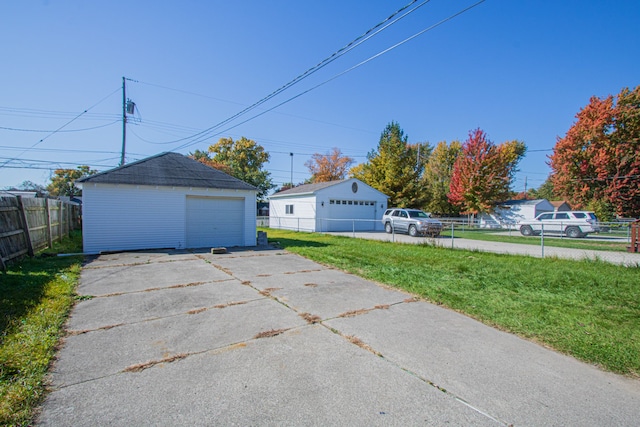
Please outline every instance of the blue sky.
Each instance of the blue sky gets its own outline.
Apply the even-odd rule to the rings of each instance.
[[[246,115],[212,131],[203,141],[191,137],[233,116],[303,73],[410,2],[409,0],[237,1],[49,1],[9,0],[0,3],[0,188],[16,186],[26,180],[47,185],[53,169],[87,164],[101,171],[119,165],[122,142],[122,76],[127,77],[127,94],[138,106],[127,127],[127,162],[166,151],[188,152],[205,149],[222,137],[247,137],[262,145],[272,156],[267,167],[276,185],[290,181],[292,151],[294,183],[310,177],[304,164],[315,152],[326,153],[334,146],[361,163],[378,144],[380,134],[391,120],[398,122],[411,142],[465,141],[470,130],[480,127],[495,144],[518,138],[530,148],[519,169],[513,189],[539,187],[550,173],[546,162],[558,136],[563,136],[592,96],[605,96],[640,84],[640,3],[636,0],[489,0],[336,78],[332,78],[434,24],[476,3],[472,0],[433,0]]]

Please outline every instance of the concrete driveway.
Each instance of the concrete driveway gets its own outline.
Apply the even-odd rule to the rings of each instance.
[[[221,255],[183,252],[143,252],[102,255],[84,266],[78,293],[88,297],[77,304],[69,320],[67,336],[54,367],[51,389],[36,423],[50,426],[159,425],[512,425],[637,425],[640,418],[640,381],[611,374],[480,323],[452,311],[415,299],[404,293],[326,267],[281,250],[240,250]]]

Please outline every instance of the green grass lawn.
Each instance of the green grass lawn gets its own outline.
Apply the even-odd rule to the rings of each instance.
[[[572,239],[570,238],[560,238],[557,236],[545,236],[544,242],[545,246],[570,248],[588,250],[616,251],[621,252],[626,251],[629,243],[625,242],[609,241],[605,240],[599,241],[597,239],[598,235],[590,235],[589,238]],[[498,231],[487,229],[467,229],[454,229],[454,237],[467,239],[489,241],[524,244],[541,246],[541,236],[534,236],[526,237],[521,235],[518,230],[511,230],[511,236],[504,234],[504,231]],[[445,228],[442,233],[442,237],[451,237],[451,230]]]
[[[449,249],[427,245],[401,244],[311,233],[300,233],[284,230],[266,229],[270,243],[278,242],[283,248],[311,259],[375,281],[403,289],[430,301],[466,314],[487,324],[519,335],[608,370],[636,377],[640,375],[640,268],[618,266],[599,261],[575,261],[552,258],[538,258]]]
[[[66,257],[46,256],[40,255],[9,266],[7,273],[0,272],[0,425],[20,426],[29,424],[33,414],[33,409],[43,398],[45,390],[44,379],[60,338],[61,329],[74,302],[74,291],[80,272],[82,257]],[[73,253],[82,251],[82,240],[80,232],[74,232],[71,238],[57,244],[45,253]]]

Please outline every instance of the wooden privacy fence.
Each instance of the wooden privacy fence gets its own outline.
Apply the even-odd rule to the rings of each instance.
[[[42,198],[25,198],[18,197],[0,197],[0,267],[5,271],[7,262],[26,255],[33,256],[35,252],[52,246],[53,242],[61,240],[64,236],[68,236],[70,231],[80,227],[80,206],[58,200]]]

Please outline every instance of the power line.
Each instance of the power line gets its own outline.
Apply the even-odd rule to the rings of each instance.
[[[396,18],[396,16],[404,11],[418,1],[412,0],[411,2],[399,9],[387,18],[365,32],[317,64],[295,78],[256,102],[237,113],[206,129],[190,136],[170,141],[163,142],[163,144],[168,144],[175,143],[196,138],[195,140],[175,149],[173,151],[195,144],[220,133],[213,135],[209,135],[209,133],[243,115],[263,104],[322,68],[355,48],[369,39],[429,2],[431,0],[424,0],[421,4],[410,10],[401,16]]]
[[[443,24],[468,11],[484,2],[486,0],[480,0],[474,4],[465,8],[458,12],[432,25],[378,53],[320,83],[266,110],[232,126],[229,127],[222,131],[211,134],[200,136],[195,140],[176,147],[173,151],[180,150],[196,144],[210,137],[219,135],[237,127],[265,114],[306,94],[348,73],[406,43],[423,34],[434,29]],[[216,125],[194,136],[200,135],[204,133],[213,130],[220,125]],[[230,121],[228,119],[219,123],[224,123]]]
[[[120,87],[89,107],[61,126],[54,131],[51,132],[46,136],[41,139],[30,147],[21,152],[18,156],[14,158],[8,159],[1,165],[0,164],[0,169],[6,166],[9,162],[17,160],[24,154],[28,151],[34,148],[45,140],[59,132],[64,128],[101,103],[120,90]]]
[[[52,133],[56,132],[61,133],[66,133],[79,132],[93,130],[110,126],[116,123],[119,123],[119,119],[106,124],[92,127],[79,129],[63,130],[53,131],[55,130],[45,130],[27,129],[4,127],[0,126],[0,130],[15,131],[19,132],[42,133]]]

